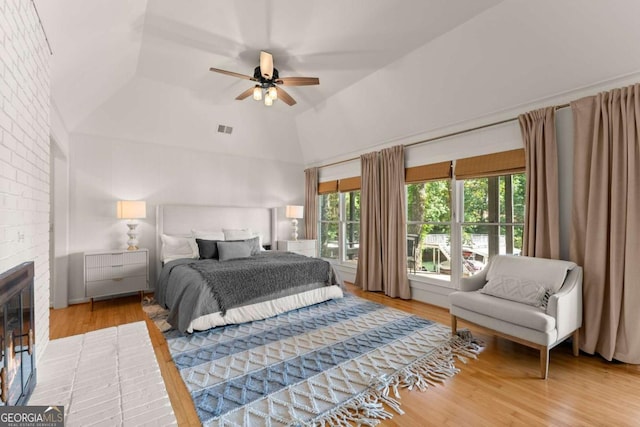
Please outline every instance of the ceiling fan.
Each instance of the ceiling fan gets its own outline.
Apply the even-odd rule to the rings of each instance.
[[[264,100],[265,105],[270,106],[275,99],[280,99],[291,107],[297,102],[283,89],[276,85],[289,86],[296,86],[319,85],[319,79],[315,77],[280,77],[278,71],[273,65],[273,56],[270,54],[261,50],[260,55],[260,65],[254,69],[254,74],[251,76],[211,67],[210,71],[253,81],[258,83],[254,87],[250,88],[243,92],[234,99],[238,100],[242,100],[252,95],[255,100]]]

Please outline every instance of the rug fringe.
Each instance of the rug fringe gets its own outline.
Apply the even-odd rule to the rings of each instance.
[[[400,387],[412,390],[416,388],[422,391],[441,383],[457,374],[460,370],[455,367],[454,357],[466,364],[469,358],[476,359],[483,346],[482,342],[474,338],[468,330],[460,330],[457,335],[451,337],[448,343],[432,353],[421,358],[393,374],[376,379],[373,384],[368,390],[353,398],[336,408],[311,421],[295,425],[324,427],[331,426],[349,427],[355,424],[359,426],[377,426],[382,420],[392,418],[394,414],[385,409],[384,404],[400,415],[405,414],[401,407],[399,391]]]

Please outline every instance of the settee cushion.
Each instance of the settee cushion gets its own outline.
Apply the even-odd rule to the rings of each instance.
[[[465,292],[460,291],[449,294],[450,302],[452,307],[456,306],[471,311],[495,318],[506,323],[503,332],[508,333],[508,324],[513,324],[546,333],[556,328],[556,322],[555,318],[547,314],[539,308],[529,305],[491,296],[484,294],[479,291],[471,292]]]

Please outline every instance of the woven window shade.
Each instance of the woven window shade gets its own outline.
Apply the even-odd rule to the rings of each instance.
[[[361,177],[352,177],[339,180],[338,185],[338,192],[348,192],[358,190],[360,190],[361,186]]]
[[[524,149],[518,149],[497,153],[460,159],[456,161],[455,171],[456,179],[467,179],[516,173],[520,173],[525,171],[525,153]]]
[[[451,177],[451,162],[449,161],[438,163],[407,168],[405,170],[405,183],[417,183],[435,180],[447,179]]]
[[[321,182],[318,185],[318,194],[326,194],[336,192],[338,191],[338,181],[336,180],[331,180],[333,181]]]

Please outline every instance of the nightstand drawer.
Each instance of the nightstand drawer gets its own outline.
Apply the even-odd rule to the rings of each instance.
[[[281,251],[287,251],[313,257],[317,256],[316,249],[316,240],[311,240],[307,239],[305,240],[286,240],[277,242],[277,249]]]
[[[87,268],[86,273],[86,278],[87,282],[97,281],[101,280],[118,279],[141,276],[146,277],[147,273],[147,265],[143,263],[144,264],[115,265],[96,268]]]
[[[130,264],[147,264],[147,253],[143,251],[137,251],[135,252],[123,252],[105,253],[86,255],[85,260],[85,265],[87,269],[94,268],[120,266]]]
[[[86,297],[96,298],[95,297],[107,296],[138,291],[147,289],[146,277],[129,277],[129,278],[95,281],[86,283]]]

